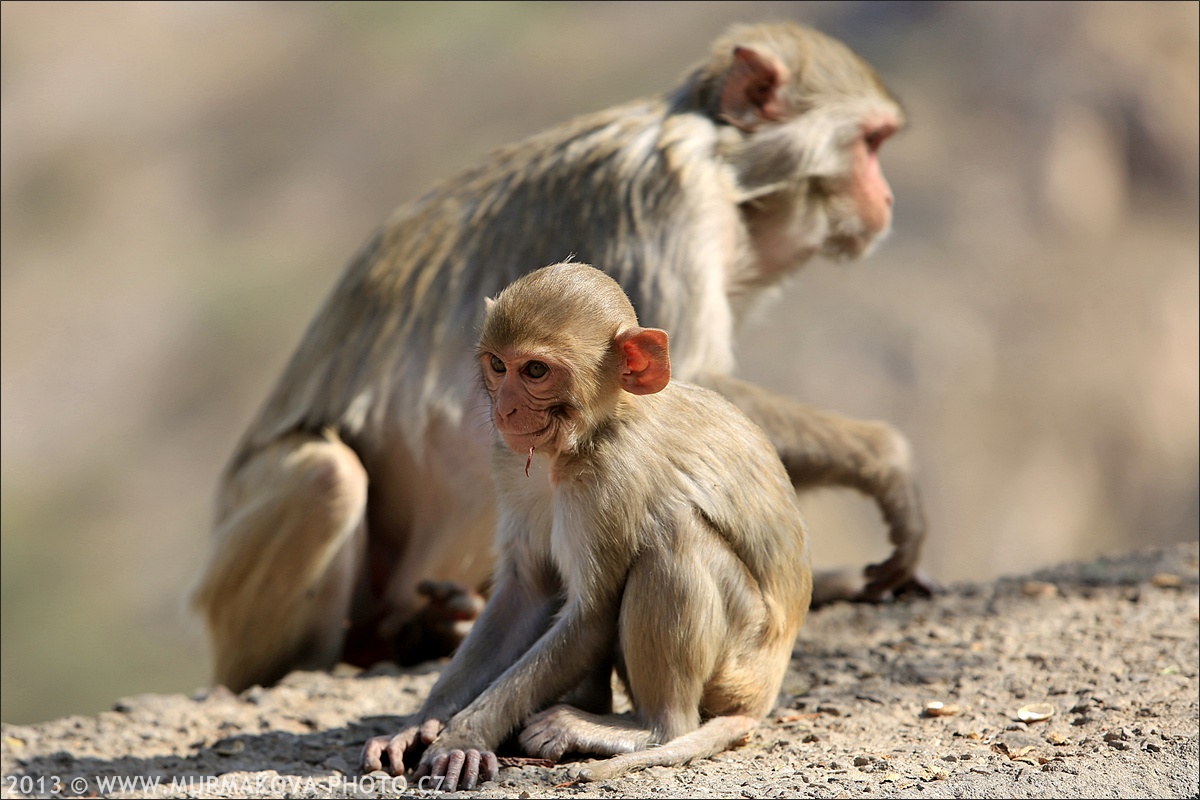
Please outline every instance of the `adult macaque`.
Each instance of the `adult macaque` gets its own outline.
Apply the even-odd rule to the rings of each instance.
[[[816,410],[732,377],[734,331],[739,317],[758,295],[817,254],[848,259],[866,254],[890,227],[893,197],[877,161],[880,145],[903,124],[900,110],[874,71],[842,44],[806,28],[786,23],[732,28],[672,92],[587,116],[502,149],[402,209],[356,257],[311,325],[284,374],[240,444],[220,483],[212,552],[194,600],[206,617],[215,656],[217,680],[235,690],[276,680],[293,668],[329,668],[340,658],[359,664],[390,656],[406,664],[435,653],[410,643],[431,641],[406,630],[424,608],[416,587],[424,579],[478,586],[491,572],[495,514],[477,375],[464,364],[482,313],[483,301],[529,269],[571,256],[602,265],[627,293],[643,323],[671,331],[675,375],[720,391],[766,431],[797,490],[825,484],[851,487],[875,498],[895,549],[886,561],[866,568],[866,580],[839,592],[873,600],[912,584],[925,528],[906,441],[891,427]]]
[[[582,779],[612,778],[634,767],[678,764],[719,752],[747,736],[774,704],[810,600],[811,583],[805,531],[790,480],[769,440],[735,407],[715,392],[670,380],[667,333],[639,326],[633,307],[615,280],[588,265],[564,262],[532,272],[505,289],[487,311],[477,353],[497,436],[492,461],[499,511],[494,596],[435,686],[413,725],[395,736],[370,739],[363,750],[363,767],[404,772],[404,758],[426,746],[417,773],[445,779],[440,788],[450,791],[496,777],[494,748],[528,719],[520,740],[530,754],[556,759],[568,751],[620,756],[584,770]],[[591,713],[573,705],[550,706],[569,694],[591,708],[611,712],[611,676],[614,665],[629,692],[634,719]]]

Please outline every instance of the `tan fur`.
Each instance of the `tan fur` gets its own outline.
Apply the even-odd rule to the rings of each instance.
[[[378,656],[408,662],[434,654],[409,647],[406,628],[422,606],[415,587],[425,578],[480,585],[491,572],[490,537],[496,521],[486,454],[489,440],[475,366],[467,357],[483,314],[484,300],[530,269],[570,256],[602,265],[626,291],[644,325],[670,330],[674,377],[715,388],[752,416],[778,449],[795,487],[829,483],[859,489],[877,500],[897,548],[892,559],[874,569],[865,596],[880,597],[913,578],[924,528],[910,468],[895,457],[905,443],[886,425],[841,419],[733,379],[733,337],[738,318],[760,293],[819,252],[839,258],[861,255],[885,234],[891,203],[862,214],[860,169],[866,133],[900,126],[901,112],[873,71],[839,42],[787,23],[733,29],[673,92],[582,117],[498,151],[400,209],[356,257],[311,324],[283,375],[239,445],[219,487],[217,532],[195,602],[207,620],[218,680],[236,690],[276,679],[291,666],[330,667],[340,656],[366,664]],[[310,513],[306,483],[288,471],[296,450],[328,432],[340,443],[328,503],[346,514]],[[329,607],[289,604],[316,582]],[[329,549],[346,540],[348,519],[359,520],[353,542],[333,557]],[[261,630],[285,606],[294,619],[278,630]],[[733,82],[734,48],[753,50]]]
[[[402,769],[416,730],[436,719],[447,727],[423,754],[420,771],[447,778],[445,789],[457,788],[460,762],[470,775],[506,736],[528,719],[521,741],[532,755],[556,758],[569,750],[611,755],[663,744],[654,754],[596,767],[596,775],[651,764],[679,764],[717,752],[746,735],[773,706],[812,594],[806,534],[790,481],[770,442],[739,410],[714,392],[683,382],[665,383],[667,351],[638,347],[659,337],[643,335],[632,307],[614,280],[588,265],[569,263],[542,268],[505,289],[487,313],[477,353],[498,434],[493,460],[500,511],[496,597],[504,617],[488,608],[446,669],[409,730],[372,740],[364,748],[363,767]],[[633,720],[596,715],[562,704],[540,713],[582,684],[610,674],[614,664],[635,706]],[[652,394],[612,393],[629,369],[654,377]],[[525,476],[526,446],[534,446],[537,468]],[[534,640],[525,619],[535,619],[542,633]],[[519,611],[518,596],[532,609],[527,617]]]

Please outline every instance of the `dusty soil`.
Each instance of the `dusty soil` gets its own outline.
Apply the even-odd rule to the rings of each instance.
[[[604,784],[569,784],[570,766],[507,768],[477,796],[564,797],[1198,797],[1198,544],[1064,566],[984,585],[956,585],[942,597],[877,606],[841,605],[815,611],[801,635],[780,706],[745,747],[682,768],[655,768]],[[236,697],[219,688],[186,695],[146,695],[120,700],[110,712],[25,726],[3,724],[2,796],[248,797],[365,797],[434,794],[398,780],[358,775],[355,765],[364,738],[394,730],[418,705],[438,674],[436,664],[423,669],[342,674],[295,673],[274,689],[254,688]],[[1052,706],[1053,715],[1041,721],[1019,721],[1019,710],[1040,704]],[[948,714],[930,713],[932,703],[943,703]]]

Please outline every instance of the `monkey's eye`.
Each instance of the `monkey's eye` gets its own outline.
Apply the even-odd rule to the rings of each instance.
[[[549,368],[545,363],[538,361],[531,361],[526,366],[525,371],[528,376],[534,379],[539,379],[545,376],[548,372]]]
[[[864,139],[869,151],[873,153],[877,152],[888,138],[895,133],[896,128],[889,124],[864,132]]]
[[[490,365],[494,372],[499,373],[504,373],[506,370],[504,363],[501,359],[494,355],[490,356]]]

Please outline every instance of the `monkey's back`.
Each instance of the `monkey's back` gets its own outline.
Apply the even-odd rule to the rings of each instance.
[[[674,113],[664,98],[648,98],[583,116],[499,149],[400,208],[352,261],[315,317],[242,446],[254,448],[287,431],[335,428],[349,441],[376,439],[393,417],[410,436],[424,432],[431,415],[443,411],[460,416],[471,399],[463,396],[460,370],[483,313],[483,301],[525,272],[568,257],[597,264],[616,279],[645,318],[643,324],[670,330],[676,372],[685,376],[700,368],[733,366],[726,330],[732,323],[718,266],[734,248],[740,223],[735,212],[717,205],[689,212],[703,225],[675,225],[671,211],[690,198],[711,197],[728,177],[710,164],[708,151],[716,146],[716,126],[704,115]],[[659,270],[651,282],[649,266],[667,263],[681,265],[681,269]],[[675,317],[654,316],[657,309],[672,309]],[[587,202],[563,202],[570,197],[587,197]]]

